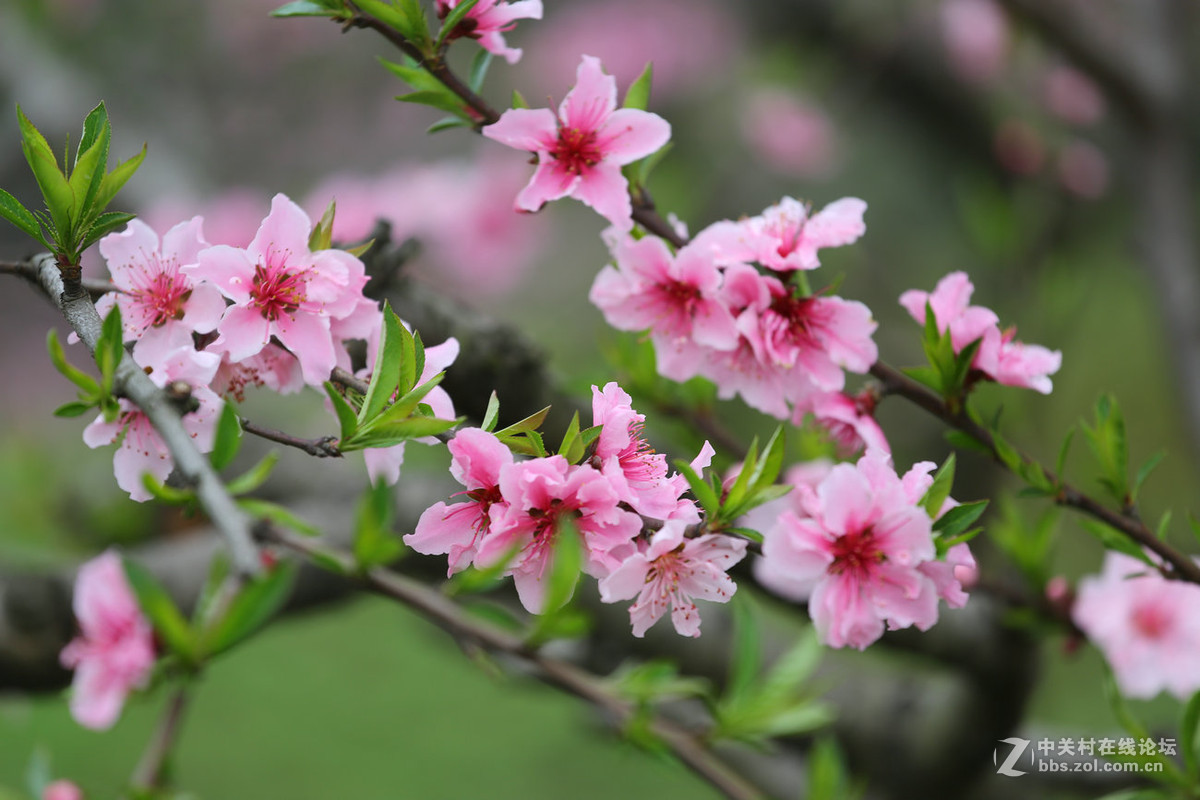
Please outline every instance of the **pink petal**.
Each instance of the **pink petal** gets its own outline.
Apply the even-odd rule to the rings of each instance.
[[[309,255],[308,241],[312,226],[309,217],[299,206],[281,193],[273,197],[269,214],[262,222],[248,249],[253,254],[265,257],[272,253],[282,254],[289,253],[298,256],[305,256]]]
[[[199,215],[174,226],[164,234],[162,240],[161,253],[164,260],[174,261],[178,267],[196,263],[199,252],[209,246],[203,235],[203,219]]]
[[[204,249],[198,256],[196,264],[183,266],[180,271],[194,282],[207,281],[213,284],[227,297],[236,303],[244,305],[249,302],[255,273],[255,265],[247,251],[225,245],[219,245]]]
[[[629,231],[633,227],[631,202],[628,192],[628,182],[622,174],[619,167],[611,163],[602,161],[589,170],[580,174],[580,179],[571,192],[572,196],[591,207],[620,230]]]
[[[194,286],[185,308],[185,312],[181,322],[188,328],[199,333],[208,333],[215,330],[225,312],[227,306],[224,297],[214,286],[202,283]]]
[[[609,575],[599,581],[599,589],[602,602],[612,603],[633,598],[642,591],[650,565],[645,555],[636,553],[625,561]]]
[[[300,313],[293,316],[282,315],[270,325],[281,342],[296,356],[300,363],[305,382],[313,386],[320,386],[328,379],[336,363],[336,357],[329,325],[329,318]]]
[[[555,146],[558,134],[557,121],[552,111],[548,109],[511,109],[504,112],[498,121],[483,128],[481,132],[484,136],[516,149],[534,152],[547,152]]]
[[[152,228],[140,220],[134,219],[129,222],[124,231],[109,234],[100,240],[99,247],[101,253],[108,265],[114,285],[127,292],[139,284],[135,276],[146,275],[149,257],[159,254],[159,238]]]
[[[811,245],[813,249],[846,245],[854,242],[865,233],[866,227],[862,219],[868,205],[859,198],[844,198],[828,205],[806,222],[803,231],[805,243]]]
[[[615,77],[604,74],[599,59],[585,54],[577,70],[577,77],[575,85],[568,93],[561,104],[558,115],[564,127],[577,128],[583,131],[597,131],[609,115],[613,113],[617,103],[617,91]]]
[[[519,210],[538,211],[547,202],[561,198],[571,193],[578,183],[580,176],[561,168],[558,161],[547,157],[541,161],[528,185],[521,190],[516,199],[516,206]]]
[[[270,340],[270,323],[260,312],[253,308],[243,305],[236,305],[229,308],[219,326],[221,336],[219,341],[214,343],[214,347],[228,355],[230,360],[236,363],[260,352]]]
[[[671,132],[670,124],[660,116],[642,110],[625,108],[614,111],[607,119],[599,131],[596,143],[605,160],[621,165],[625,165],[658,151],[669,141]]]

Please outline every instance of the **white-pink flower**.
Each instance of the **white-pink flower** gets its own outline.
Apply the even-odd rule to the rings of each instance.
[[[721,296],[722,274],[706,249],[688,246],[673,254],[661,239],[648,237],[636,241],[625,236],[614,249],[616,266],[605,266],[597,276],[588,297],[603,312],[608,323],[618,330],[636,331],[649,330],[656,351],[659,373],[674,380],[686,380],[696,375],[709,350],[733,350],[738,336],[733,316]]]
[[[150,379],[160,388],[179,380],[191,387],[192,397],[198,401],[200,407],[182,418],[183,425],[201,452],[209,452],[212,447],[216,421],[222,401],[209,387],[222,359],[214,353],[194,350],[190,332],[178,326],[159,336],[142,338],[133,348],[133,359],[148,371]],[[83,431],[84,442],[93,449],[122,440],[114,456],[114,473],[118,484],[134,501],[143,502],[152,498],[142,482],[142,473],[149,473],[162,483],[175,465],[165,443],[144,413],[127,400],[121,399],[119,416],[112,423],[99,416]]]
[[[1080,581],[1072,618],[1102,652],[1112,668],[1118,686],[1123,694],[1132,698],[1149,699],[1164,690],[1183,701],[1200,689],[1200,585],[1165,579],[1150,565],[1126,555],[1108,551],[1101,575],[1086,578]]]
[[[246,249],[220,245],[201,251],[197,263],[182,270],[195,280],[208,280],[233,302],[218,325],[219,337],[209,348],[227,354],[234,363],[259,353],[275,337],[298,358],[305,381],[318,387],[326,380],[337,361],[330,321],[354,314],[363,301],[362,288],[367,280],[362,262],[342,250],[309,251],[308,242],[312,224],[305,212],[281,193],[273,198],[271,211]]]
[[[678,505],[678,493],[668,478],[668,468],[665,455],[657,453],[641,435],[645,417],[631,407],[632,398],[614,382],[610,382],[601,389],[593,385],[593,424],[604,426],[596,441],[594,454],[603,472],[623,500],[641,514],[660,519],[667,519]]]
[[[936,559],[930,518],[911,495],[922,484],[929,465],[919,465],[903,480],[896,474],[886,453],[871,449],[854,465],[839,463],[815,489],[802,485],[795,490],[806,514],[784,512],[776,526],[764,534],[763,557],[755,567],[770,585],[783,587],[786,597],[808,596],[810,614],[821,640],[831,646],[863,649],[883,635],[884,628],[897,629],[914,625],[925,631],[938,620],[938,587],[919,567]]]
[[[506,507],[492,507],[490,531],[479,544],[475,562],[486,568],[515,554],[507,572],[513,576],[519,597],[525,608],[533,613],[541,613],[557,537],[562,531],[561,520],[570,517],[581,536],[585,555],[584,572],[595,577],[602,577],[618,566],[633,549],[633,540],[642,528],[641,517],[620,507],[620,497],[604,475],[588,465],[572,466],[560,455],[505,465],[500,471],[499,484]]]
[[[766,209],[762,214],[739,223],[746,228],[749,238],[756,247],[755,259],[768,268],[779,271],[811,270],[821,266],[817,254],[820,249],[848,245],[858,240],[866,231],[863,216],[868,205],[859,198],[843,198],[827,206],[819,212],[810,216],[808,206],[790,197],[784,197],[779,203]]]
[[[868,409],[855,399],[840,392],[815,392],[796,405],[792,424],[801,425],[807,415],[811,414],[815,422],[828,433],[837,448],[839,457],[848,458],[867,449],[874,448],[890,453],[890,447],[882,430]]]
[[[62,665],[75,670],[70,706],[72,716],[83,726],[99,730],[108,729],[114,724],[130,691],[145,685],[155,661],[152,627],[143,614],[128,584],[120,558],[114,551],[108,551],[83,565],[77,574],[73,602],[74,612],[81,632],[61,653]]]
[[[69,780],[63,779],[59,779],[47,785],[43,791],[42,800],[83,800],[84,795],[81,789],[75,784]]]
[[[139,339],[149,331],[179,325],[191,332],[207,333],[215,329],[226,308],[225,300],[214,286],[195,281],[181,271],[181,267],[195,263],[199,252],[208,246],[203,237],[201,217],[194,217],[189,221],[174,225],[163,237],[161,243],[155,231],[139,220],[131,220],[124,231],[107,235],[100,240],[99,249],[108,265],[114,286],[120,291],[104,295],[97,303],[97,311],[105,317],[114,304],[120,308],[126,341]]]
[[[549,109],[510,109],[495,123],[484,128],[484,135],[511,147],[536,153],[539,163],[531,182],[518,194],[516,203],[518,210],[537,211],[548,201],[571,196],[590,206],[622,231],[632,229],[632,206],[628,193],[628,184],[620,168],[660,149],[670,138],[670,125],[658,115],[637,109],[617,108],[616,80],[603,72],[599,60],[585,55],[577,71],[577,83],[560,104],[557,116]]]
[[[726,571],[745,556],[747,541],[730,536],[709,533],[692,539],[684,537],[686,526],[682,521],[670,521],[654,534],[650,542],[628,558],[608,576],[599,581],[602,602],[611,603],[638,597],[630,609],[633,635],[640,638],[669,608],[676,631],[681,635],[695,637],[700,635],[700,616],[694,600],[699,599],[727,603],[736,590],[736,585]]]
[[[459,430],[448,446],[452,456],[450,472],[464,487],[468,502],[449,504],[440,501],[422,513],[414,532],[403,537],[404,543],[418,552],[428,554],[449,554],[448,575],[466,568],[474,558],[483,537],[487,535],[494,506],[498,514],[505,504],[500,492],[499,484],[501,469],[513,463],[512,452],[492,434],[477,428]]]
[[[450,38],[465,37],[476,39],[485,50],[506,59],[509,64],[515,64],[522,55],[522,49],[508,47],[502,34],[514,28],[518,19],[541,19],[543,11],[541,0],[517,0],[513,3],[500,0],[479,0],[450,34]],[[444,19],[463,0],[437,0],[437,11],[439,18]]]

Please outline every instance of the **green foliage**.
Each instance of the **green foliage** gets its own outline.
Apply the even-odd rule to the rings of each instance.
[[[79,416],[94,408],[99,408],[109,422],[115,420],[119,412],[119,405],[110,392],[106,393],[99,381],[68,363],[56,330],[52,329],[47,334],[47,346],[53,367],[79,388],[77,401],[62,405],[53,412],[58,417],[72,417]],[[111,378],[109,384],[111,389]]]
[[[344,0],[294,0],[283,5],[271,12],[271,16],[283,18],[290,17],[327,17],[337,19],[348,19],[353,13],[347,8]]]
[[[215,470],[221,470],[228,466],[237,455],[243,440],[243,433],[240,421],[236,411],[231,403],[225,401],[215,429],[213,447],[209,455],[210,462]]]
[[[494,435],[516,453],[540,457],[547,455],[542,438],[538,431],[552,408],[548,406],[531,415],[498,431]]]
[[[644,110],[648,107],[653,73],[653,64],[648,62],[642,73],[629,87],[626,92],[623,107],[640,110]]]
[[[920,504],[931,519],[936,519],[951,492],[956,468],[956,456],[952,453],[935,474],[933,482],[923,497]]]
[[[580,532],[573,519],[564,515],[557,520],[555,531],[544,534],[553,536],[553,552],[550,557],[549,574],[546,581],[542,612],[526,640],[532,647],[554,638],[571,638],[580,636],[587,632],[589,621],[586,615],[570,606],[569,602],[573,596],[583,569],[585,554],[585,546]]]
[[[809,628],[797,643],[764,672],[761,668],[761,637],[752,611],[740,597],[733,601],[736,622],[733,662],[725,694],[712,706],[716,723],[710,735],[713,739],[732,739],[760,745],[771,737],[807,733],[825,726],[833,720],[832,710],[817,702],[807,686],[819,662],[820,645],[813,630]]]
[[[865,794],[865,786],[854,782],[835,738],[828,736],[817,737],[809,752],[808,769],[808,789],[807,800],[856,800]]]
[[[389,447],[409,439],[440,434],[458,425],[462,419],[447,420],[438,418],[421,402],[443,379],[445,373],[439,373],[419,386],[415,384],[424,369],[425,353],[419,334],[410,333],[389,306],[384,307],[384,328],[373,374],[367,390],[357,408],[329,382],[324,385],[339,421],[340,433],[338,447],[343,452],[375,447]]]
[[[1032,525],[1027,523],[1012,500],[1001,498],[998,504],[998,513],[991,517],[989,523],[989,538],[1020,570],[1030,585],[1039,594],[1049,578],[1052,551],[1058,532],[1057,522],[1060,510],[1058,506],[1048,506]]]
[[[397,96],[396,99],[404,102],[427,105],[449,113],[455,118],[461,120],[464,126],[473,126],[476,122],[462,99],[424,68],[409,60],[405,63],[396,63],[380,58],[381,64],[388,70],[412,86],[414,91],[410,93]]]
[[[479,0],[464,0],[447,14],[443,22],[435,42],[435,49],[440,48],[453,34],[455,30],[467,15],[477,4]]]
[[[1097,520],[1082,518],[1078,520],[1081,527],[1098,539],[1107,549],[1123,553],[1139,560],[1153,567],[1154,563],[1139,544],[1125,534]]]
[[[1179,751],[1183,759],[1187,774],[1196,782],[1200,782],[1200,743],[1196,734],[1200,731],[1200,692],[1196,692],[1191,698],[1184,708],[1182,713],[1180,725]]]
[[[965,397],[972,362],[982,340],[978,339],[970,343],[959,352],[955,353],[949,327],[939,332],[936,318],[931,304],[926,302],[926,319],[923,331],[922,345],[929,366],[903,370],[906,374],[936,391],[954,407],[962,403]]]
[[[125,559],[123,563],[125,574],[141,609],[166,647],[186,664],[197,665],[201,653],[196,634],[166,591],[148,570],[135,562]]]
[[[206,657],[216,655],[226,651],[245,640],[269,621],[283,606],[290,596],[299,567],[292,562],[280,563],[244,584],[230,602],[224,613],[206,627],[200,637],[200,650]]]
[[[1124,421],[1118,404],[1111,395],[1105,394],[1098,399],[1094,410],[1095,420],[1092,426],[1082,422],[1082,429],[1100,469],[1099,481],[1114,500],[1123,505],[1133,501],[1128,480],[1128,453]],[[1144,467],[1147,476],[1150,472]]]
[[[61,265],[78,265],[81,253],[103,236],[134,218],[131,214],[105,211],[107,207],[144,159],[146,149],[109,171],[107,165],[112,132],[104,104],[100,103],[87,115],[73,162],[68,163],[69,150],[61,165],[46,139],[18,106],[17,111],[23,152],[42,194],[45,207],[43,211],[32,212],[8,192],[0,191],[0,215],[53,252]]]
[[[309,537],[318,537],[322,534],[318,528],[297,515],[285,507],[271,502],[256,498],[241,498],[236,502],[242,509],[256,519],[264,519]]]
[[[706,480],[687,461],[677,460],[676,466],[684,477],[697,501],[705,511],[707,529],[712,530],[729,530],[735,521],[752,509],[786,494],[793,487],[774,484],[781,470],[784,456],[785,440],[782,426],[777,426],[759,455],[757,436],[751,443],[740,472],[727,492],[723,492],[718,475],[712,471]]]
[[[359,569],[365,571],[373,567],[392,563],[403,551],[403,545],[392,529],[395,512],[391,488],[385,481],[380,481],[369,489],[360,500],[356,511],[353,547],[353,553]]]

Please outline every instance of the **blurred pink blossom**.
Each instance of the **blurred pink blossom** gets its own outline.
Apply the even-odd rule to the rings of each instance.
[[[81,633],[62,650],[61,659],[64,666],[75,670],[70,708],[72,716],[85,727],[101,730],[110,728],[118,718],[127,695],[131,690],[145,685],[155,661],[152,627],[144,616],[128,584],[120,557],[110,550],[83,565],[77,574],[73,602],[74,613]]]
[[[1109,181],[1109,172],[1108,159],[1098,147],[1082,139],[1075,139],[1068,143],[1059,154],[1057,166],[1058,179],[1066,190],[1080,197],[1088,199],[1097,199],[1106,193]]]
[[[239,247],[246,247],[253,238],[268,207],[260,190],[244,187],[235,187],[207,199],[182,196],[162,197],[141,213],[140,218],[155,230],[165,230],[179,221],[197,215],[203,217],[205,237],[209,243]]]
[[[1101,651],[1111,666],[1120,692],[1130,698],[1149,699],[1164,690],[1184,701],[1200,688],[1200,586],[1165,579],[1152,566],[1126,555],[1108,551],[1101,574],[1081,579],[1072,615],[1075,622]]]
[[[1095,83],[1087,76],[1075,68],[1063,65],[1058,65],[1050,69],[1043,78],[1042,89],[1042,98],[1047,110],[1067,122],[1076,125],[1088,125],[1096,122],[1104,116],[1106,109],[1105,97]]]
[[[738,19],[713,0],[591,0],[555,9],[546,22],[531,30],[526,40],[528,53],[523,65],[527,81],[535,87],[527,94],[531,99],[547,93],[559,96],[566,90],[565,77],[572,74],[582,54],[596,55],[622,86],[628,85],[639,76],[649,61],[654,63],[653,97],[665,97],[705,85],[716,75],[725,73],[740,46],[742,27]]]
[[[53,782],[46,786],[43,792],[42,800],[83,800],[83,793],[77,785],[68,780],[62,779]]]
[[[513,2],[501,2],[497,0],[479,0],[469,11],[450,34],[449,39],[465,37],[477,40],[482,48],[493,54],[505,58],[509,64],[516,64],[522,54],[522,49],[509,47],[502,34],[515,28],[517,19],[541,19],[543,11],[542,0],[517,0]],[[437,0],[437,16],[444,20],[449,13],[460,4],[463,0]]]
[[[940,19],[943,42],[952,68],[959,78],[969,83],[988,83],[995,80],[1007,65],[1010,43],[1009,22],[1003,10],[992,0],[946,0],[942,3]]]
[[[742,136],[760,161],[777,173],[802,178],[822,178],[830,176],[837,168],[836,130],[829,116],[818,106],[798,99],[786,91],[770,89],[756,91],[747,101],[741,117]]]

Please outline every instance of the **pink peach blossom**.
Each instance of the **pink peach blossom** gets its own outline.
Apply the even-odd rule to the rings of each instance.
[[[97,303],[97,311],[104,317],[114,305],[120,308],[126,341],[138,339],[149,331],[179,324],[189,332],[209,333],[215,329],[226,308],[224,299],[215,287],[192,279],[180,271],[182,266],[195,263],[198,253],[208,246],[203,237],[201,217],[195,217],[172,227],[160,240],[154,230],[139,220],[131,220],[124,231],[107,235],[100,240],[99,249],[108,265],[114,285],[119,291],[104,295]]]
[[[874,448],[890,453],[890,447],[882,430],[872,415],[856,399],[839,392],[815,392],[796,404],[792,424],[801,425],[807,415],[811,414],[816,424],[825,430],[836,445],[839,457],[848,458],[867,449]]]
[[[851,244],[862,236],[866,229],[863,217],[867,207],[865,202],[857,198],[841,198],[810,217],[808,206],[790,197],[784,197],[779,203],[768,208],[760,215],[737,222],[714,225],[696,238],[711,244],[719,242],[718,231],[739,239],[754,253],[750,259],[776,271],[811,270],[821,266],[817,254],[820,249]],[[726,249],[733,250],[733,246],[727,244]]]
[[[480,46],[492,54],[504,57],[509,64],[515,64],[522,55],[521,49],[508,47],[502,34],[514,28],[518,19],[541,19],[543,11],[541,0],[517,0],[513,2],[502,2],[498,0],[479,0],[466,16],[450,34],[450,38],[467,37],[479,41]],[[444,19],[463,0],[437,0],[437,11],[439,18]]]
[[[748,100],[742,118],[742,136],[759,160],[776,172],[803,178],[827,178],[837,167],[836,144],[837,132],[829,116],[824,110],[785,91],[774,89],[763,89],[755,92]]]
[[[990,83],[998,77],[1006,65],[1010,43],[1009,23],[1004,11],[992,0],[944,0],[941,7],[941,22],[943,39],[951,65],[961,79],[974,83]]]
[[[114,724],[130,691],[145,685],[155,662],[152,626],[144,616],[128,584],[119,555],[110,550],[83,565],[76,578],[73,606],[81,633],[62,650],[61,659],[64,666],[75,670],[70,708],[72,715],[82,726],[99,730],[108,729]]]
[[[784,587],[787,596],[809,596],[809,610],[821,640],[832,647],[850,646],[863,649],[879,638],[886,627],[894,629],[915,625],[925,631],[937,621],[938,586],[919,566],[936,559],[930,518],[910,497],[922,480],[903,481],[892,469],[888,454],[871,449],[854,465],[838,464],[814,490],[803,485],[797,489],[805,515],[785,511],[774,528],[766,532],[758,570],[772,584]],[[929,471],[920,464],[919,474]]]
[[[1123,694],[1132,698],[1149,699],[1164,690],[1183,701],[1200,689],[1200,587],[1189,583],[1166,580],[1152,566],[1126,555],[1108,551],[1101,575],[1088,577],[1079,582],[1078,595],[1072,614],[1074,621],[1101,651],[1111,666],[1118,686]]]
[[[499,489],[500,472],[504,467],[513,463],[512,452],[492,434],[477,428],[467,428],[459,431],[448,445],[452,458],[450,470],[455,479],[465,487],[468,502],[451,504],[439,502],[422,513],[414,532],[403,537],[404,543],[418,552],[429,554],[449,554],[448,575],[466,568],[474,558],[482,539],[488,534],[493,510],[498,514],[506,504]]]
[[[632,207],[628,192],[628,184],[619,168],[659,150],[670,138],[670,125],[658,115],[635,109],[617,109],[616,79],[603,73],[599,60],[585,55],[577,71],[577,83],[560,104],[557,116],[549,109],[510,109],[495,123],[484,128],[484,135],[511,147],[536,153],[539,163],[532,180],[517,196],[517,210],[537,211],[548,201],[571,196],[590,206],[621,230],[632,229]]]
[[[610,382],[601,389],[593,385],[593,425],[604,426],[595,444],[594,455],[603,472],[623,500],[641,514],[665,520],[677,506],[678,494],[668,479],[668,467],[665,455],[657,453],[642,436],[642,428],[646,417],[632,409],[630,396],[614,382]]]
[[[305,381],[317,387],[326,380],[337,361],[330,320],[344,318],[358,309],[367,278],[361,261],[342,250],[310,251],[307,243],[312,224],[304,212],[281,193],[273,198],[271,211],[247,249],[218,245],[200,252],[197,264],[182,268],[192,279],[209,281],[233,302],[218,326],[219,338],[209,346],[214,352],[225,353],[235,362],[259,353],[275,337],[298,358]]]
[[[83,800],[84,795],[81,789],[71,781],[63,779],[59,779],[47,785],[43,791],[42,800]]]
[[[736,585],[726,571],[745,556],[748,541],[720,534],[707,534],[694,538],[685,538],[686,525],[681,521],[670,521],[654,534],[649,543],[630,556],[608,576],[599,581],[601,600],[607,604],[637,597],[630,610],[634,636],[640,638],[669,608],[676,631],[682,636],[699,637],[701,622],[695,599],[724,603],[736,592]]]
[[[200,408],[183,416],[183,425],[201,452],[211,451],[221,400],[208,386],[217,371],[221,358],[208,351],[198,352],[193,348],[191,334],[177,326],[161,336],[142,338],[133,349],[133,359],[150,373],[150,378],[159,388],[176,381],[187,383]],[[173,467],[173,461],[164,442],[143,412],[127,400],[121,399],[119,415],[112,423],[99,416],[84,430],[83,439],[90,448],[98,448],[122,440],[114,456],[114,471],[118,486],[130,494],[131,499],[141,503],[152,498],[142,482],[142,474],[148,472],[161,482],[167,478]]]
[[[1047,109],[1066,122],[1076,125],[1087,125],[1099,121],[1104,115],[1106,108],[1104,95],[1090,78],[1073,67],[1058,65],[1048,70],[1043,80],[1043,101]]]
[[[560,455],[503,466],[500,471],[499,486],[507,505],[501,509],[493,507],[489,535],[481,540],[476,556],[476,564],[485,567],[499,563],[514,552],[516,556],[506,572],[513,575],[519,597],[525,608],[533,613],[544,611],[545,580],[548,576],[561,519],[570,515],[581,536],[585,552],[584,572],[595,577],[603,577],[616,568],[633,549],[633,539],[641,531],[642,521],[639,515],[621,508],[619,495],[602,473],[588,465],[572,466]]]

